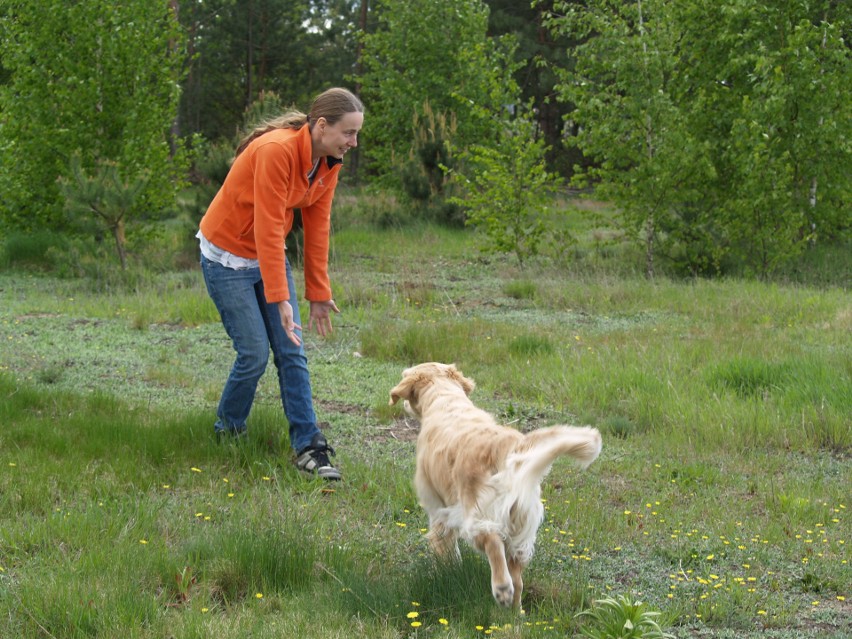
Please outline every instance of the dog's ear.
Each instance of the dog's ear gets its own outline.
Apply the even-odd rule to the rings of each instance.
[[[475,381],[466,377],[456,368],[454,364],[450,364],[447,368],[447,376],[460,385],[463,390],[468,397],[475,388]]]
[[[416,375],[405,375],[401,382],[390,391],[390,396],[389,405],[394,405],[401,399],[411,400],[414,389],[414,387],[419,377]]]

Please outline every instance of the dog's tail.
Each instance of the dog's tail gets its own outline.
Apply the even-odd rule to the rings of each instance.
[[[553,426],[532,431],[526,434],[507,459],[507,469],[511,469],[519,481],[527,480],[535,485],[540,482],[550,469],[555,460],[561,456],[570,456],[583,468],[589,466],[598,456],[603,446],[599,430],[589,427]]]

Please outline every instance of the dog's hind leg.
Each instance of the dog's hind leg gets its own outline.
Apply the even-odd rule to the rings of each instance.
[[[460,553],[458,545],[458,536],[456,530],[448,526],[442,521],[438,520],[431,523],[429,532],[427,533],[426,537],[434,553],[439,557],[443,559],[460,559]]]
[[[505,546],[499,535],[495,533],[481,532],[474,539],[474,546],[486,556],[491,568],[491,581],[492,595],[499,604],[508,607],[512,605],[514,600],[514,585],[507,564]]]

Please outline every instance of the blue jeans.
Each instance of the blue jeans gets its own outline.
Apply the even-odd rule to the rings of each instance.
[[[278,374],[278,380],[282,405],[289,424],[289,436],[291,445],[297,452],[308,446],[319,431],[313,406],[311,386],[304,347],[296,345],[288,339],[282,326],[277,305],[266,302],[259,268],[235,270],[209,260],[201,255],[201,265],[208,292],[217,308],[237,355],[222,393],[217,412],[216,432],[240,433],[246,429],[246,422],[255,396],[258,383],[265,371],[271,349]],[[295,323],[301,325],[296,288],[290,266],[287,261],[286,273]]]

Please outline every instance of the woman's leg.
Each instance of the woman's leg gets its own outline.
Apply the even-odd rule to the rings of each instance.
[[[261,308],[266,305],[263,296],[259,268],[238,270],[228,268],[201,256],[201,264],[208,291],[218,310],[223,324],[237,354],[219,402],[215,427],[217,433],[241,434],[246,428],[246,421],[251,409],[258,383],[265,370],[269,355],[269,342]]]
[[[283,408],[289,423],[289,435],[292,448],[298,452],[310,446],[315,436],[319,434],[313,405],[311,383],[303,344],[298,346],[288,339],[281,322],[277,304],[265,304],[263,314],[269,341],[272,347],[273,359],[278,371],[278,378]],[[297,291],[289,262],[286,265],[287,279],[295,323],[301,325]],[[302,340],[303,331],[297,329],[297,333]]]

